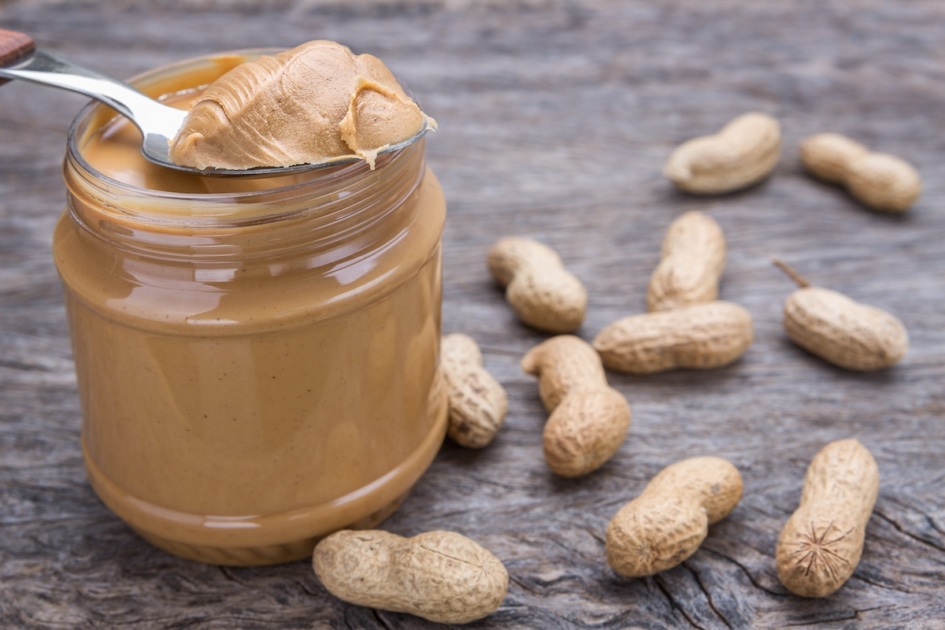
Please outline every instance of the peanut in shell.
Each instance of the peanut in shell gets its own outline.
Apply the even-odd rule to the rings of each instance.
[[[726,247],[724,235],[719,225],[711,216],[699,211],[689,211],[671,223],[663,240],[660,263],[652,274],[648,288],[647,305],[649,312],[667,310],[692,304],[712,301],[718,298],[719,282],[725,265]]]
[[[752,317],[746,309],[734,303],[723,301],[713,301],[670,310],[630,316],[618,320],[607,326],[595,337],[593,344],[606,367],[616,371],[637,374],[649,374],[677,368],[702,369],[718,368],[732,363],[741,357],[752,343],[754,336]]]

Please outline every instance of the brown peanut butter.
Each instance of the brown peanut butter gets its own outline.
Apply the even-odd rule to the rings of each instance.
[[[223,75],[203,91],[192,105],[183,126],[170,145],[170,159],[177,164],[199,168],[244,169],[317,163],[354,155],[374,164],[378,150],[405,141],[419,132],[428,119],[404,91],[393,75],[379,59],[369,54],[355,55],[347,48],[333,41],[315,40],[276,55],[266,55],[239,65]]]
[[[65,169],[70,205],[57,227],[53,250],[64,285],[83,411],[83,450],[90,481],[105,503],[133,528],[160,547],[190,558],[224,564],[263,564],[305,557],[317,538],[342,527],[376,524],[396,506],[430,463],[445,433],[445,397],[437,367],[440,329],[440,240],[446,209],[437,179],[424,165],[422,141],[378,158],[374,172],[364,162],[331,167],[299,176],[244,180],[202,177],[165,170],[142,159],[137,130],[98,107],[77,125]],[[180,93],[169,100],[185,108],[199,93],[199,87],[240,60],[226,57],[173,67],[140,80],[139,88],[153,95]]]

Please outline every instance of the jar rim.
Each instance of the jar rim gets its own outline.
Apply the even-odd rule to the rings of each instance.
[[[92,122],[95,113],[108,106],[93,100],[83,106],[71,122],[67,135],[67,162],[71,161],[85,174],[105,185],[111,191],[142,195],[154,200],[180,201],[213,203],[218,202],[243,204],[275,194],[283,196],[300,187],[327,186],[340,179],[349,180],[363,171],[371,170],[365,159],[338,163],[303,172],[303,177],[292,177],[292,181],[284,184],[257,190],[217,192],[179,192],[143,187],[110,177],[93,166],[85,157],[79,144],[81,139],[88,140],[114,118],[109,118],[101,126],[90,132],[83,127]],[[141,89],[137,84],[158,81],[162,76],[174,76],[201,63],[235,57],[250,60],[264,55],[275,54],[284,50],[280,48],[248,48],[214,53],[188,58],[147,70],[128,79],[127,83]],[[410,146],[377,157],[376,169],[380,167],[389,160]],[[183,90],[161,94],[165,97],[205,87],[207,83],[198,83]],[[196,175],[200,177],[217,178],[228,176]],[[257,179],[252,176],[238,176],[244,180]]]

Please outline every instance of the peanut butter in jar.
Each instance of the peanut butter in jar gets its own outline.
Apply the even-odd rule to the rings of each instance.
[[[318,538],[343,527],[373,527],[393,510],[433,460],[445,434],[446,400],[438,370],[441,289],[440,242],[446,211],[441,187],[424,162],[424,140],[376,158],[374,168],[364,161],[326,167],[297,175],[263,179],[233,179],[184,174],[152,165],[140,156],[140,138],[131,124],[97,104],[82,111],[71,129],[64,170],[69,202],[54,235],[53,252],[64,287],[83,413],[82,448],[90,483],[109,508],[149,541],[175,554],[204,562],[245,565],[283,562],[308,556]],[[140,90],[186,107],[206,84],[255,53],[207,57],[153,71],[133,81]]]

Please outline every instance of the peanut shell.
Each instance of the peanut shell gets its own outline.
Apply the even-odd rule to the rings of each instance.
[[[698,211],[690,211],[677,218],[669,227],[663,241],[660,263],[652,274],[648,289],[647,304],[649,312],[667,310],[698,303],[713,301],[718,298],[718,285],[725,265],[726,249],[724,234],[716,221],[706,214]]]
[[[879,480],[878,466],[871,453],[854,438],[829,443],[815,456],[807,470],[799,507],[785,524],[777,542],[776,561],[779,579],[793,593],[806,597],[824,597],[838,590],[852,575],[862,556],[866,526],[878,496]]]
[[[905,160],[889,154],[873,152],[863,145],[841,134],[822,133],[807,137],[800,146],[801,160],[808,172],[826,182],[844,185],[853,197],[865,205],[876,210],[891,212],[903,212],[912,206],[921,194],[922,186],[921,179],[915,168]]]
[[[664,174],[680,189],[695,194],[721,194],[741,189],[758,182],[768,176],[776,166],[780,156],[781,140],[780,126],[777,120],[764,113],[752,112],[740,116],[727,123],[720,132],[713,135],[698,137],[679,145],[671,154],[664,168]]]
[[[719,457],[694,457],[673,464],[665,468],[652,479],[640,495],[622,507],[611,520],[607,528],[606,545],[608,563],[619,574],[630,577],[648,576],[672,568],[691,556],[699,547],[707,535],[709,526],[726,517],[737,505],[742,495],[743,484],[739,471],[729,462]]]
[[[550,415],[543,432],[543,441],[546,463],[554,473],[564,477],[575,477],[587,474],[599,468],[618,451],[624,440],[631,423],[631,409],[623,395],[607,385],[606,376],[599,356],[590,345],[577,337],[569,335],[558,335],[531,349],[522,360],[523,371],[539,377],[539,389],[543,403]]]
[[[609,369],[636,374],[647,374],[677,368],[710,369],[730,364],[742,356],[753,341],[753,323],[750,313],[742,307],[731,302],[714,301],[670,310],[625,317],[610,324],[595,337],[593,345],[600,355],[605,366]]]
[[[441,345],[441,365],[447,387],[449,404],[448,436],[459,444],[471,448],[482,448],[490,443],[504,422],[508,408],[507,394],[500,383],[484,369],[481,352],[475,340],[466,335],[456,333],[443,337]]]
[[[381,530],[356,531],[343,529],[318,542],[313,555],[313,569],[326,589],[341,600],[362,606],[412,614],[439,623],[467,623],[487,616],[496,610],[505,598],[508,588],[508,573],[499,559],[475,542],[459,534],[445,531],[433,531],[406,538]]]
[[[892,366],[899,362],[908,350],[908,335],[902,323],[894,316],[883,310],[857,302],[833,290],[817,287],[804,287],[794,291],[785,301],[783,318],[784,328],[791,339],[806,350],[837,366],[856,371],[870,371]]]
[[[584,320],[587,302],[586,290],[580,280],[566,269],[557,253],[548,246],[533,240],[517,237],[506,237],[493,244],[487,256],[487,265],[496,282],[506,289],[506,300],[521,321],[539,330],[554,333],[567,333],[576,330]]]

